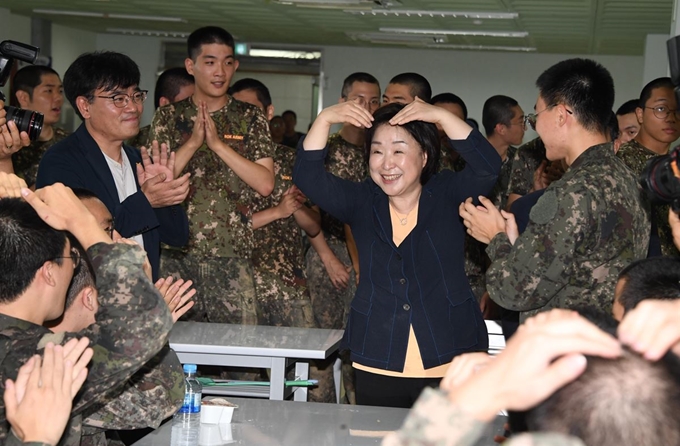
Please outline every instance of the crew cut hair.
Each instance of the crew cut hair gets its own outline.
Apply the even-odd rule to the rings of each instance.
[[[430,104],[434,105],[439,104],[456,104],[460,106],[464,115],[464,119],[468,119],[468,110],[466,105],[464,101],[458,96],[450,92],[446,92],[435,95],[430,101]]]
[[[617,116],[621,116],[632,113],[635,113],[637,107],[639,107],[640,101],[639,99],[631,99],[622,104],[617,110],[616,113]]]
[[[255,92],[258,100],[262,105],[265,110],[272,104],[272,101],[269,89],[259,80],[252,78],[245,78],[237,81],[228,89],[228,94],[231,95],[238,92],[250,90]]]
[[[619,302],[627,312],[633,309],[642,301],[646,299],[664,299],[669,300],[680,299],[680,258],[672,257],[653,257],[645,259],[637,260],[626,267],[619,273],[619,280],[624,280],[625,282],[618,297]]]
[[[43,221],[29,204],[20,198],[1,198],[0,203],[0,271],[0,303],[9,303],[14,301],[29,288],[35,277],[37,271],[48,261],[53,261],[60,266],[63,261],[62,257],[67,238],[66,233],[52,228]]]
[[[344,79],[342,88],[341,93],[341,97],[346,100],[351,90],[354,83],[358,82],[362,82],[377,85],[380,90],[380,85],[378,80],[372,75],[368,73],[364,72],[356,72],[351,74]]]
[[[438,171],[440,159],[440,137],[436,126],[432,123],[421,121],[411,121],[400,126],[410,134],[418,144],[423,152],[427,153],[427,159],[420,176],[420,183],[424,185],[429,181],[434,174]],[[376,131],[380,127],[386,125],[392,125],[388,122],[406,105],[395,103],[390,103],[376,110],[373,115],[374,119],[371,127],[366,129],[364,156],[365,162],[368,163],[371,151],[371,144]]]
[[[501,125],[509,126],[514,115],[512,108],[518,106],[518,102],[514,99],[510,97],[502,95],[495,95],[486,100],[483,106],[482,119],[482,124],[485,130],[486,135],[490,136],[494,134],[496,125],[500,123]]]
[[[432,92],[430,84],[424,76],[414,72],[409,72],[405,73],[402,73],[393,77],[389,83],[394,84],[405,85],[409,87],[411,96],[417,97],[426,102],[430,101],[432,96]]]
[[[646,107],[647,101],[651,98],[653,90],[660,88],[668,88],[674,90],[675,87],[670,77],[661,77],[653,80],[646,84],[643,88],[640,94],[640,98],[638,106],[643,109]]]
[[[188,38],[187,43],[187,47],[188,57],[195,62],[198,56],[200,55],[202,46],[208,44],[222,44],[228,46],[234,51],[235,46],[233,36],[223,28],[215,26],[206,26],[193,31]]]
[[[614,83],[609,71],[600,64],[590,59],[575,58],[562,61],[554,65],[542,73],[537,80],[536,84],[543,100],[548,108],[560,104],[569,107],[577,120],[583,128],[590,132],[606,134],[614,101]]]
[[[186,71],[185,67],[174,67],[166,70],[160,75],[156,82],[154,93],[154,107],[157,108],[160,106],[160,99],[164,97],[173,102],[175,97],[179,94],[181,88],[187,85],[195,85],[194,77]]]
[[[84,119],[76,106],[76,99],[81,96],[86,98],[91,103],[94,99],[94,92],[99,89],[109,92],[118,89],[124,90],[130,87],[139,85],[140,79],[140,72],[138,66],[131,58],[124,54],[110,51],[83,53],[71,64],[64,75],[63,84],[66,97],[80,118]]]
[[[53,74],[59,77],[58,73],[50,67],[38,65],[28,65],[18,70],[13,77],[12,84],[11,98],[15,98],[18,91],[23,91],[27,93],[32,101],[34,89],[41,84],[43,75],[49,75]]]

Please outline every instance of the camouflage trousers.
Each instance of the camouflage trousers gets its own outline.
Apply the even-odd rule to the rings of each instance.
[[[318,328],[315,320],[309,295],[304,286],[296,287],[285,284],[283,280],[273,272],[266,269],[255,267],[255,282],[257,297],[257,304],[260,311],[260,325],[265,325],[304,328]],[[308,395],[308,401],[334,403],[336,399],[332,362],[329,367],[328,361],[310,361],[309,377],[318,381],[318,386],[309,388]]]
[[[256,325],[258,321],[258,314],[252,263],[249,259],[210,257],[196,256],[171,249],[161,249],[161,277],[171,276],[193,281],[196,292],[194,307],[182,318],[186,320],[221,323],[252,325]]]
[[[310,248],[307,252],[306,261],[307,287],[309,291],[316,322],[320,328],[333,329],[344,329],[347,319],[351,302],[356,292],[356,280],[354,270],[350,271],[349,286],[343,290],[337,290],[332,283],[320,257],[314,249]],[[343,387],[345,396],[343,400],[355,405],[354,376],[354,370],[351,366],[348,354],[342,354],[342,369]],[[352,265],[351,260],[344,241],[327,241],[329,246],[339,260],[346,265]],[[332,369],[332,362],[324,364],[326,369]]]

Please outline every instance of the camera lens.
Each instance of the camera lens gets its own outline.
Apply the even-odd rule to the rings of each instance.
[[[43,114],[38,112],[18,108],[11,106],[5,106],[6,116],[6,121],[14,121],[20,132],[24,131],[28,133],[29,139],[33,141],[37,140],[41,132],[43,124],[44,118]]]

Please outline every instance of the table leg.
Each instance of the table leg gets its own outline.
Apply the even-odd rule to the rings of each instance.
[[[284,400],[284,395],[285,381],[286,359],[284,358],[272,358],[271,374],[270,379],[270,400]]]
[[[295,374],[296,380],[309,380],[309,363],[304,361],[299,361],[295,363]],[[308,387],[304,386],[296,389],[294,393],[294,401],[299,401],[306,402],[308,398]]]

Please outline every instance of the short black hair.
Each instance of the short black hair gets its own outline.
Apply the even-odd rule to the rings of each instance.
[[[76,99],[81,96],[85,97],[90,102],[94,100],[94,94],[97,89],[101,89],[105,91],[111,91],[115,89],[126,89],[140,84],[140,72],[138,66],[131,58],[124,54],[110,51],[83,53],[70,65],[64,76],[63,82],[65,94],[69,102],[81,119],[83,118],[76,104]]]
[[[620,135],[618,120],[616,114],[612,111],[610,120],[607,128],[609,136],[611,141],[615,141]]]
[[[99,199],[99,198],[95,193],[88,189],[82,188],[73,188],[72,191],[77,198],[81,200],[88,199]]]
[[[281,115],[281,117],[283,117],[287,115],[292,115],[295,120],[297,120],[297,116],[295,112],[292,110],[285,110]]]
[[[672,91],[675,87],[670,77],[661,77],[653,80],[646,84],[641,91],[638,106],[639,107],[644,109],[646,105],[648,100],[651,98],[653,90],[660,88],[670,88]]]
[[[228,94],[232,95],[239,92],[249,90],[254,91],[258,100],[266,110],[272,103],[271,95],[268,88],[260,81],[253,78],[245,78],[237,81],[228,89]]]
[[[420,184],[426,184],[438,170],[440,159],[440,147],[441,143],[438,131],[434,124],[422,121],[411,121],[400,126],[410,134],[420,146],[422,151],[427,154],[427,161],[421,173],[420,180]],[[376,110],[373,115],[374,119],[371,127],[366,129],[364,155],[365,162],[368,163],[371,151],[371,144],[376,130],[383,125],[392,125],[388,122],[406,105],[395,103],[390,103]]]
[[[417,97],[426,102],[430,102],[432,95],[431,87],[427,79],[423,76],[417,73],[411,72],[402,73],[393,77],[389,83],[392,84],[407,85],[410,89],[411,96]]]
[[[616,111],[616,116],[621,116],[632,113],[635,113],[637,107],[639,107],[640,101],[639,99],[631,99],[622,104]]]
[[[526,414],[526,426],[529,431],[545,431],[556,432],[580,438],[587,445],[607,446],[634,445],[663,445],[680,444],[680,419],[676,416],[680,410],[680,388],[677,359],[670,354],[656,362],[652,362],[626,349],[620,358],[610,359],[594,356],[587,356],[587,367],[582,375],[557,391],[545,401]]]
[[[78,250],[80,257],[80,265],[75,271],[68,289],[65,304],[65,310],[68,310],[73,304],[79,293],[86,287],[96,288],[96,282],[94,270],[85,250],[78,242],[71,238],[72,247]]]
[[[368,73],[362,72],[356,72],[351,74],[344,79],[342,88],[341,92],[341,96],[344,100],[348,97],[349,93],[352,88],[353,84],[357,82],[362,82],[377,85],[379,89],[380,87],[379,81],[372,75]]]
[[[431,98],[430,104],[434,105],[442,103],[447,104],[456,104],[460,106],[463,112],[464,119],[468,119],[468,110],[466,105],[464,101],[458,96],[452,93],[447,92],[438,94]]]
[[[509,126],[514,115],[512,108],[518,106],[518,102],[514,99],[510,97],[502,95],[496,95],[487,99],[483,105],[482,120],[482,124],[488,137],[494,134],[496,125],[500,123],[501,125]]]
[[[7,303],[15,301],[20,295],[26,291],[33,281],[37,272],[45,262],[52,260],[60,266],[63,260],[62,258],[67,238],[66,233],[52,228],[43,221],[29,204],[20,198],[1,198],[0,203],[0,272],[0,302]]]
[[[235,46],[233,36],[223,28],[215,26],[206,26],[193,31],[188,38],[187,45],[188,57],[194,61],[200,55],[202,46],[208,44],[222,44],[227,46],[234,50]]]
[[[157,108],[160,106],[160,100],[162,96],[172,101],[179,93],[181,88],[187,85],[195,85],[194,77],[186,71],[185,67],[174,67],[166,70],[160,75],[156,82],[154,93],[154,107]]]
[[[34,89],[41,84],[43,75],[48,75],[53,74],[59,76],[57,72],[50,67],[38,65],[27,65],[16,72],[12,81],[12,85],[11,98],[15,98],[18,91],[23,91],[28,93],[30,99],[32,100]]]
[[[633,309],[642,301],[646,299],[680,299],[680,258],[674,257],[653,257],[632,262],[619,273],[619,280],[624,279],[625,283],[618,298],[619,302],[627,312]]]
[[[571,108],[575,118],[589,132],[606,133],[614,101],[614,82],[608,70],[600,64],[590,59],[575,58],[562,61],[554,65],[542,73],[537,80],[536,84],[547,107],[562,104]]]

